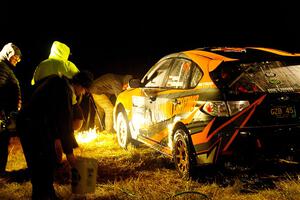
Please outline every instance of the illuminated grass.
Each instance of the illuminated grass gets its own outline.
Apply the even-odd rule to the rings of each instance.
[[[247,185],[239,176],[247,176],[247,174],[227,175],[218,171],[212,174],[212,180],[207,180],[202,177],[198,180],[184,181],[179,177],[170,159],[142,145],[139,148],[129,147],[128,151],[122,149],[118,146],[117,141],[116,134],[101,132],[103,133],[97,133],[95,138],[89,142],[79,142],[79,148],[74,151],[77,156],[90,157],[97,159],[98,167],[98,173],[95,193],[85,195],[85,199],[95,199],[99,200],[114,199],[131,199],[135,200],[146,199],[152,200],[161,199],[165,200],[172,199],[205,199],[220,200],[267,200],[300,199],[300,175],[299,173],[290,177],[286,174],[283,174],[284,178],[272,180],[273,187],[245,187],[250,183],[255,186],[256,179],[252,180],[248,180]],[[26,200],[30,199],[31,185],[29,181],[23,182],[11,182],[4,179],[0,179],[0,199],[11,199]],[[14,140],[11,146],[11,151],[7,168],[10,171],[24,168],[26,164],[21,148],[17,140]],[[70,199],[74,196],[71,192],[70,182],[67,171],[61,174],[60,179],[67,179],[56,182],[55,187],[57,194],[63,199]],[[233,182],[233,184],[221,185],[219,180]]]

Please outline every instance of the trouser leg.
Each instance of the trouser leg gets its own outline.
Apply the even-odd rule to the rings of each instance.
[[[33,200],[44,199],[55,199],[57,198],[55,192],[53,184],[54,183],[54,179],[55,161],[52,159],[50,159],[54,156],[50,154],[45,154],[42,152],[38,152],[40,153],[35,153],[32,157],[31,174],[32,174],[31,178],[32,188],[32,198]]]
[[[109,131],[107,132],[112,132],[114,130],[113,127],[113,105],[109,102],[107,102],[107,106],[106,104],[103,109],[104,109],[105,115],[105,128],[106,126],[105,130]]]
[[[32,181],[31,179],[32,187],[32,198],[33,200],[48,199],[54,199],[57,197],[56,196],[53,184],[53,171],[49,169],[48,168],[47,166],[43,166],[43,169],[39,169],[33,168],[32,171]]]
[[[99,130],[101,131],[105,129],[104,118],[104,110],[99,106],[97,106],[97,112],[99,113],[95,113],[94,120],[94,124],[98,129]]]
[[[104,94],[100,95],[97,95],[96,100],[98,104],[99,104],[104,111],[105,115],[105,130],[110,131],[108,132],[113,131],[113,110],[114,106],[110,100],[109,97]]]
[[[0,133],[0,172],[4,172],[5,171],[8,158],[8,152],[9,142],[10,138],[9,133],[8,133],[4,131],[5,132]]]
[[[94,99],[97,106],[102,108],[105,114],[105,130],[110,131],[108,132],[113,131],[113,110],[114,106],[108,97],[104,94],[99,95],[93,94]]]

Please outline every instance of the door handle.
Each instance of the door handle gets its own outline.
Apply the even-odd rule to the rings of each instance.
[[[156,96],[150,96],[150,103],[154,102],[156,100]]]
[[[172,101],[173,105],[178,105],[182,103],[176,99],[175,99]]]

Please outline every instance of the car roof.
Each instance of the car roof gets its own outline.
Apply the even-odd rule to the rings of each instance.
[[[285,58],[289,58],[296,57],[300,58],[300,53],[293,53],[277,49],[272,48],[260,47],[205,47],[201,48],[196,49],[183,51],[167,55],[159,60],[164,60],[164,59],[177,57],[190,58],[189,55],[194,55],[210,59],[216,61],[218,63],[223,62],[227,62],[238,61],[246,63],[246,62],[250,62],[265,61],[266,59],[271,60],[275,60]],[[212,65],[209,70],[210,71],[214,70],[214,69],[218,64],[216,65]]]
[[[178,57],[176,56],[184,57],[185,52],[186,53],[195,53],[202,56],[207,58],[219,60],[220,59],[226,61],[237,60],[235,59],[242,60],[246,58],[244,57],[251,58],[256,58],[268,56],[276,56],[274,57],[284,56],[291,57],[300,56],[300,53],[294,53],[281,50],[272,48],[260,47],[204,47],[202,48],[198,48],[196,49],[183,51],[175,53],[169,54],[163,57],[164,59],[170,57]]]
[[[199,55],[200,55],[211,58],[212,59],[221,59],[225,61],[227,61],[231,60],[227,58],[242,60],[247,59],[247,60],[251,59],[255,59],[256,60],[261,58],[272,57],[280,57],[285,56],[289,57],[300,56],[300,54],[298,53],[292,53],[285,51],[280,50],[271,48],[259,47],[216,47],[212,48],[200,48],[193,50],[188,51],[190,52],[195,51]],[[216,55],[213,54],[218,54]]]

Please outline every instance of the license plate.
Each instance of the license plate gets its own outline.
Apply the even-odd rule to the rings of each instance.
[[[272,106],[271,110],[270,111],[271,116],[275,117],[276,118],[296,118],[296,111],[295,106],[289,105],[275,105],[277,106]]]

